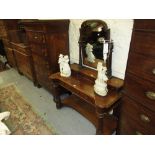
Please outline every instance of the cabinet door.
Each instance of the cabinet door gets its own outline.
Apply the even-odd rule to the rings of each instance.
[[[35,70],[35,72],[37,80],[38,83],[49,90],[51,90],[51,84],[49,78],[50,74],[51,76],[52,70],[51,72],[50,67],[48,61],[44,59],[38,55],[37,55],[33,53],[32,52],[34,66]]]
[[[30,59],[31,56],[26,54],[21,53],[20,51],[14,50],[14,52],[17,64],[19,71],[32,80],[33,79],[32,74],[32,69]]]
[[[13,50],[10,48],[5,48],[6,53],[8,62],[10,66],[16,68],[16,64]]]

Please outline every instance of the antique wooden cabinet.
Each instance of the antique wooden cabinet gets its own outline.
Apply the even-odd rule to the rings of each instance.
[[[37,20],[39,21],[26,22],[22,22],[25,28],[28,39],[29,44],[33,60],[34,69],[35,73],[35,77],[36,85],[40,85],[52,92],[51,84],[50,83],[49,78],[48,78],[50,74],[55,72],[59,70],[58,62],[58,58],[60,53],[64,54],[68,54],[69,50],[69,38],[68,34],[69,26],[69,20],[61,20],[41,21]]]
[[[3,42],[6,55],[7,59],[7,62],[11,67],[16,68],[17,68],[14,56],[14,52],[12,48],[9,40],[5,38],[2,39]]]
[[[133,31],[128,60],[125,79],[125,85],[124,89],[123,94],[120,119],[119,128],[119,134],[155,134],[155,20],[134,20],[134,26]]]
[[[22,43],[17,43],[11,42],[11,45],[14,53],[14,57],[16,62],[17,68],[19,73],[24,75],[28,77],[31,80],[35,82],[34,79],[33,73],[32,58],[29,48],[29,47]]]
[[[16,19],[1,19],[0,22],[0,38],[1,38],[4,45],[6,56],[8,62],[10,66],[14,67],[15,68],[16,68],[16,64],[14,56],[14,53],[10,43],[11,39],[10,41],[11,38],[10,37],[10,33],[8,32],[12,31],[16,31],[18,28],[18,21],[20,20]],[[16,35],[13,35],[11,36],[13,40],[14,37],[16,37]]]

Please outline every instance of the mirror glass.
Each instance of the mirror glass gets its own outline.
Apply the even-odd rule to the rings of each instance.
[[[80,50],[80,61],[79,63],[83,66],[91,68],[96,70],[98,62],[102,62],[105,67],[106,65],[107,69],[107,73],[108,71],[110,76],[111,72],[111,54],[113,46],[113,44],[110,38],[110,30],[105,22],[101,20],[87,20],[82,23],[80,30],[79,48]]]

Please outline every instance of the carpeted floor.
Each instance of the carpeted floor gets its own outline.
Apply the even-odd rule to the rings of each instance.
[[[44,120],[35,113],[31,106],[20,94],[15,85],[11,84],[12,85],[9,85],[0,89],[0,112],[6,111],[10,111],[11,114],[10,115],[9,119],[5,122],[10,130],[11,130],[11,134],[16,135],[49,135],[54,134],[54,131],[48,126]]]

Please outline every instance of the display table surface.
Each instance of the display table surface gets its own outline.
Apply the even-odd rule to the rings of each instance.
[[[52,83],[54,95],[54,100],[58,109],[62,107],[63,105],[72,107],[84,116],[94,124],[96,128],[96,134],[112,134],[112,132],[116,129],[117,123],[117,113],[114,112],[113,115],[109,114],[109,113],[112,109],[116,108],[119,102],[118,102],[121,97],[121,91],[120,91],[123,85],[123,80],[113,77],[108,81],[108,92],[107,96],[103,97],[98,95],[94,92],[94,88],[93,88],[95,80],[97,74],[96,71],[91,70],[86,68],[81,68],[76,64],[72,64],[71,67],[72,71],[72,75],[69,77],[62,77],[59,72],[51,75],[49,78],[52,80]],[[65,99],[61,99],[62,87],[69,91],[70,95],[66,98]]]

